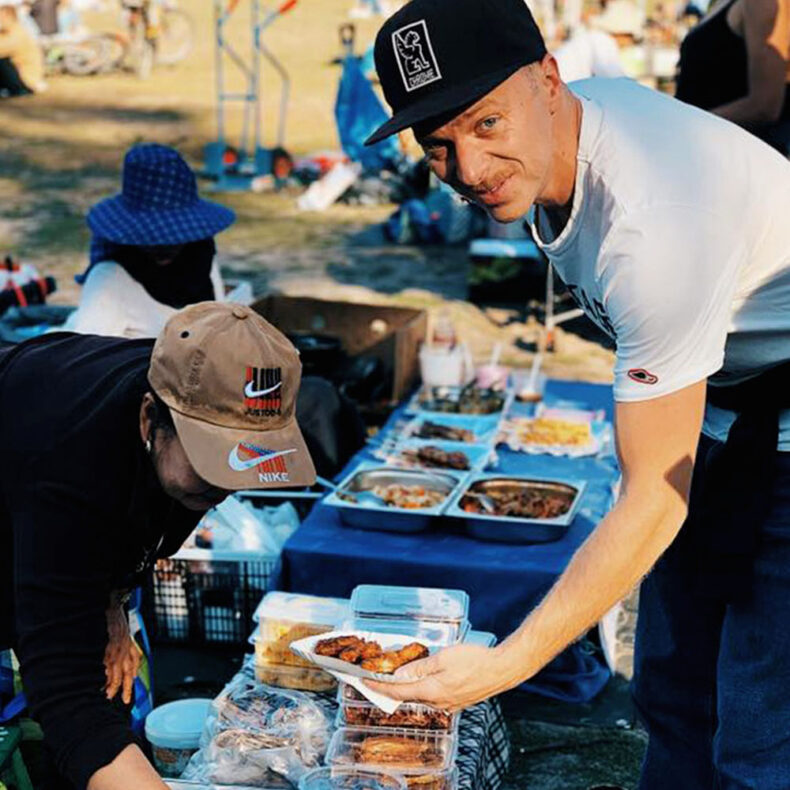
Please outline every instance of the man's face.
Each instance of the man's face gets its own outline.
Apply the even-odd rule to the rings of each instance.
[[[151,457],[161,485],[166,494],[179,502],[188,509],[198,511],[205,511],[215,506],[224,500],[230,492],[215,487],[199,476],[190,462],[179,438],[175,433],[159,431],[154,439]]]
[[[142,249],[152,262],[159,266],[167,266],[175,260],[185,245],[181,244],[179,245],[165,245],[143,246]]]
[[[146,393],[143,398],[140,410],[140,435],[143,442],[151,441],[150,457],[164,492],[190,510],[205,511],[218,504],[228,496],[230,492],[213,486],[198,475],[188,458],[179,437],[174,430],[162,428],[154,430],[151,415],[154,400],[150,393]]]
[[[466,111],[441,127],[426,134],[419,127],[415,132],[433,172],[458,193],[482,207],[498,222],[511,222],[523,217],[535,201],[540,199],[550,176],[554,133],[552,117],[556,95],[551,86],[559,83],[559,76],[546,78],[546,70],[556,72],[556,63],[548,56],[543,62],[522,68]]]

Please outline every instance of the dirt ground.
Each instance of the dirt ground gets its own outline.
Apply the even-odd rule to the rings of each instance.
[[[45,94],[0,103],[0,251],[11,251],[59,280],[55,303],[75,304],[80,296],[72,277],[86,266],[89,235],[84,218],[93,202],[118,191],[123,153],[135,141],[155,141],[177,146],[197,169],[201,166],[203,146],[215,137],[213,14],[208,0],[187,0],[182,5],[196,19],[196,49],[185,62],[171,69],[157,69],[147,82],[122,73],[83,78],[53,77]],[[390,303],[449,311],[477,359],[485,359],[496,342],[503,342],[503,362],[529,366],[540,329],[534,318],[524,323],[516,310],[482,310],[466,301],[469,262],[465,247],[397,247],[385,244],[378,226],[393,211],[393,206],[357,207],[338,205],[319,215],[298,212],[295,194],[232,193],[212,196],[237,211],[237,223],[217,239],[224,274],[251,280],[257,294],[277,292],[371,303]],[[546,723],[546,716],[513,712],[514,768],[506,790],[580,790],[603,783],[634,787],[643,741],[638,733],[614,727],[612,721],[581,728],[578,721]],[[351,0],[300,0],[295,9],[274,24],[266,40],[290,71],[293,95],[288,109],[286,146],[296,155],[338,147],[332,110],[340,69],[330,62],[340,54],[337,27],[347,21]],[[543,364],[551,376],[609,382],[614,356],[596,344],[559,330],[555,350]],[[269,71],[264,76],[266,141],[271,144],[276,121],[277,87]],[[241,49],[249,39],[244,17],[248,13],[243,0],[231,30]],[[357,22],[359,50],[372,42],[377,20]],[[117,12],[109,11],[88,17],[97,30],[118,26]],[[239,130],[240,117],[229,118],[230,130]]]

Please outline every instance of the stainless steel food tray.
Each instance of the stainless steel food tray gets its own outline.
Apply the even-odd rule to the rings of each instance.
[[[446,517],[463,519],[467,533],[480,540],[511,543],[527,543],[548,542],[560,539],[566,532],[578,512],[586,485],[585,481],[546,479],[534,476],[498,474],[484,474],[470,475],[456,491],[445,510]],[[503,483],[550,492],[564,491],[574,495],[568,511],[561,516],[554,518],[525,518],[484,514],[469,514],[460,507],[460,502],[466,492],[477,486],[484,490]]]
[[[428,529],[433,518],[442,514],[450,500],[467,474],[438,470],[401,469],[370,463],[366,463],[358,467],[344,479],[338,487],[324,499],[324,503],[337,509],[342,522],[348,526],[375,531],[418,532]],[[415,509],[400,508],[372,503],[355,503],[344,500],[337,494],[344,493],[352,494],[370,490],[375,486],[388,484],[411,485],[420,485],[447,493],[445,499],[434,507]]]

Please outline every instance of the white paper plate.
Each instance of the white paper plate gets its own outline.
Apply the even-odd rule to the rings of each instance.
[[[319,655],[314,652],[316,644],[323,640],[344,636],[356,636],[366,640],[378,642],[385,651],[397,649],[413,642],[424,644],[430,651],[431,647],[420,640],[398,634],[351,630],[337,630],[331,632],[298,640],[290,645],[291,650],[302,658],[313,663],[324,669],[356,677],[389,683],[408,682],[396,678],[393,674],[377,673],[366,670],[357,665],[336,658]]]

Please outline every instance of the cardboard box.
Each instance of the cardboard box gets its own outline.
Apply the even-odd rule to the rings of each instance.
[[[255,302],[252,307],[281,331],[288,333],[302,332],[326,334],[339,338],[346,353],[351,356],[364,354],[379,358],[393,381],[391,396],[393,400],[401,400],[417,385],[420,376],[418,350],[426,335],[427,315],[424,310],[383,305],[373,305],[278,295],[270,295]]]

